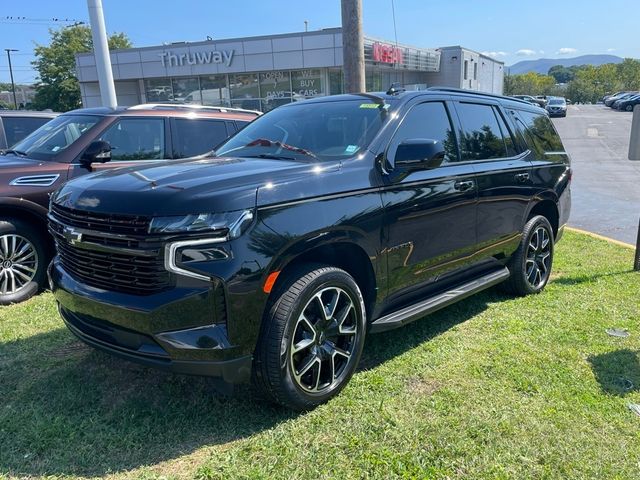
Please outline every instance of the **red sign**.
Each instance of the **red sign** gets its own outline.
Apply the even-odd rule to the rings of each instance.
[[[386,44],[382,44],[377,42],[373,44],[373,62],[396,64],[403,64],[403,51],[399,48]]]

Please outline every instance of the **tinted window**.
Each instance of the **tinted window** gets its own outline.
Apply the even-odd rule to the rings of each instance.
[[[489,105],[485,105],[468,103],[459,103],[457,107],[463,129],[460,142],[462,160],[481,160],[499,158],[503,158],[508,156],[506,146],[493,107]]]
[[[393,159],[398,146],[402,142],[409,139],[427,139],[440,141],[444,148],[446,156],[445,161],[457,161],[457,153],[455,137],[449,116],[445,106],[442,102],[429,102],[419,104],[411,108],[411,109],[404,118],[399,128],[391,142],[387,155],[389,159]]]
[[[7,144],[10,147],[17,142],[21,140],[44,124],[50,120],[49,118],[17,117],[5,117],[2,119],[6,136]]]
[[[87,115],[62,115],[48,122],[18,143],[13,146],[13,149],[23,152],[33,158],[40,160],[51,160],[66,149],[99,121],[102,117]]]
[[[516,150],[514,142],[511,131],[507,126],[505,121],[501,113],[498,109],[495,109],[495,113],[506,145],[507,153],[510,157],[516,154]]]
[[[196,156],[210,151],[228,137],[227,131],[224,121],[214,120],[190,119],[175,119],[174,146],[174,158],[180,158]]]
[[[164,133],[164,119],[160,118],[124,118],[119,120],[113,125],[102,135],[101,140],[109,142],[112,148],[112,160],[127,161],[165,158]]]
[[[525,137],[533,150],[540,154],[547,152],[552,152],[565,151],[562,143],[553,125],[547,116],[543,114],[539,114],[526,111],[518,111],[519,116],[526,128],[525,133]]]

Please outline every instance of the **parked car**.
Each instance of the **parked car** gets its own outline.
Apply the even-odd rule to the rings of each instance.
[[[622,99],[615,102],[615,107],[617,110],[621,110],[625,111],[632,112],[636,104],[640,104],[640,94],[629,97],[626,99]]]
[[[620,103],[633,98],[637,95],[638,95],[638,92],[632,92],[621,96],[613,102],[610,106],[610,108],[615,109],[619,109]]]
[[[614,103],[617,101],[622,99],[629,98],[634,95],[638,93],[639,92],[624,92],[620,94],[615,96],[612,96],[605,100],[605,105],[613,108]]]
[[[294,409],[310,409],[341,391],[357,367],[366,334],[394,329],[498,283],[517,296],[541,292],[550,278],[554,249],[569,216],[571,168],[561,141],[546,113],[520,100],[448,88],[406,92],[394,87],[385,94],[337,95],[288,104],[266,113],[215,150],[211,157],[87,175],[66,183],[52,198],[49,224],[59,252],[50,267],[52,289],[67,327],[87,344],[127,359],[177,372],[218,376],[231,383],[250,379],[269,399]]]
[[[46,217],[50,194],[69,179],[91,172],[122,166],[137,166],[164,159],[177,159],[205,153],[255,118],[257,113],[230,109],[200,108],[160,105],[142,105],[128,108],[93,108],[76,110],[60,115],[15,145],[0,158],[0,175],[2,186],[0,190],[0,304],[15,303],[29,298],[45,285],[45,269],[53,255],[53,239],[46,234]]]
[[[543,95],[539,95],[534,97],[534,99],[537,101],[541,108],[546,108],[546,107],[548,103],[548,97]]]
[[[621,91],[619,91],[614,93],[605,95],[601,100],[602,102],[603,103],[610,98],[616,96],[626,93],[627,92]]]
[[[533,97],[528,95],[513,95],[510,97],[522,100],[533,105],[539,106],[539,104],[537,100]]]
[[[0,153],[9,148],[52,119],[59,115],[58,113],[20,110],[3,110],[0,113]]]
[[[561,97],[551,97],[548,101],[546,108],[547,111],[551,117],[557,116],[562,117],[566,117],[567,113],[567,105],[565,99]]]

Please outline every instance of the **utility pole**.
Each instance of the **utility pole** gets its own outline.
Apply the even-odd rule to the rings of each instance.
[[[365,91],[364,41],[363,42],[362,19],[362,0],[341,0],[342,30],[344,79],[345,93],[356,93]]]
[[[103,106],[114,108],[117,106],[117,101],[108,46],[104,16],[102,5],[102,0],[87,0],[93,43],[94,53],[101,96]]]
[[[9,69],[12,88],[13,98],[14,102],[14,106],[17,111],[18,108],[15,87],[14,79],[12,69],[11,56],[11,52],[16,52],[19,50],[15,49],[4,49],[7,53]]]

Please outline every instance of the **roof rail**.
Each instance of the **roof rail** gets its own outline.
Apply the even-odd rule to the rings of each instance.
[[[530,105],[529,103],[524,100],[519,99],[512,97],[490,93],[464,89],[451,87],[445,87],[435,86],[427,88],[427,90],[432,91],[439,91],[455,93],[474,95],[491,97],[495,98],[508,99],[513,101],[520,102],[525,104]]]
[[[218,106],[210,106],[191,104],[165,102],[167,103],[151,103],[139,104],[134,106],[128,107],[128,110],[172,110],[177,109],[214,111],[223,113],[228,112],[245,113],[249,114],[262,115],[262,112],[256,110],[252,110],[237,108]]]

